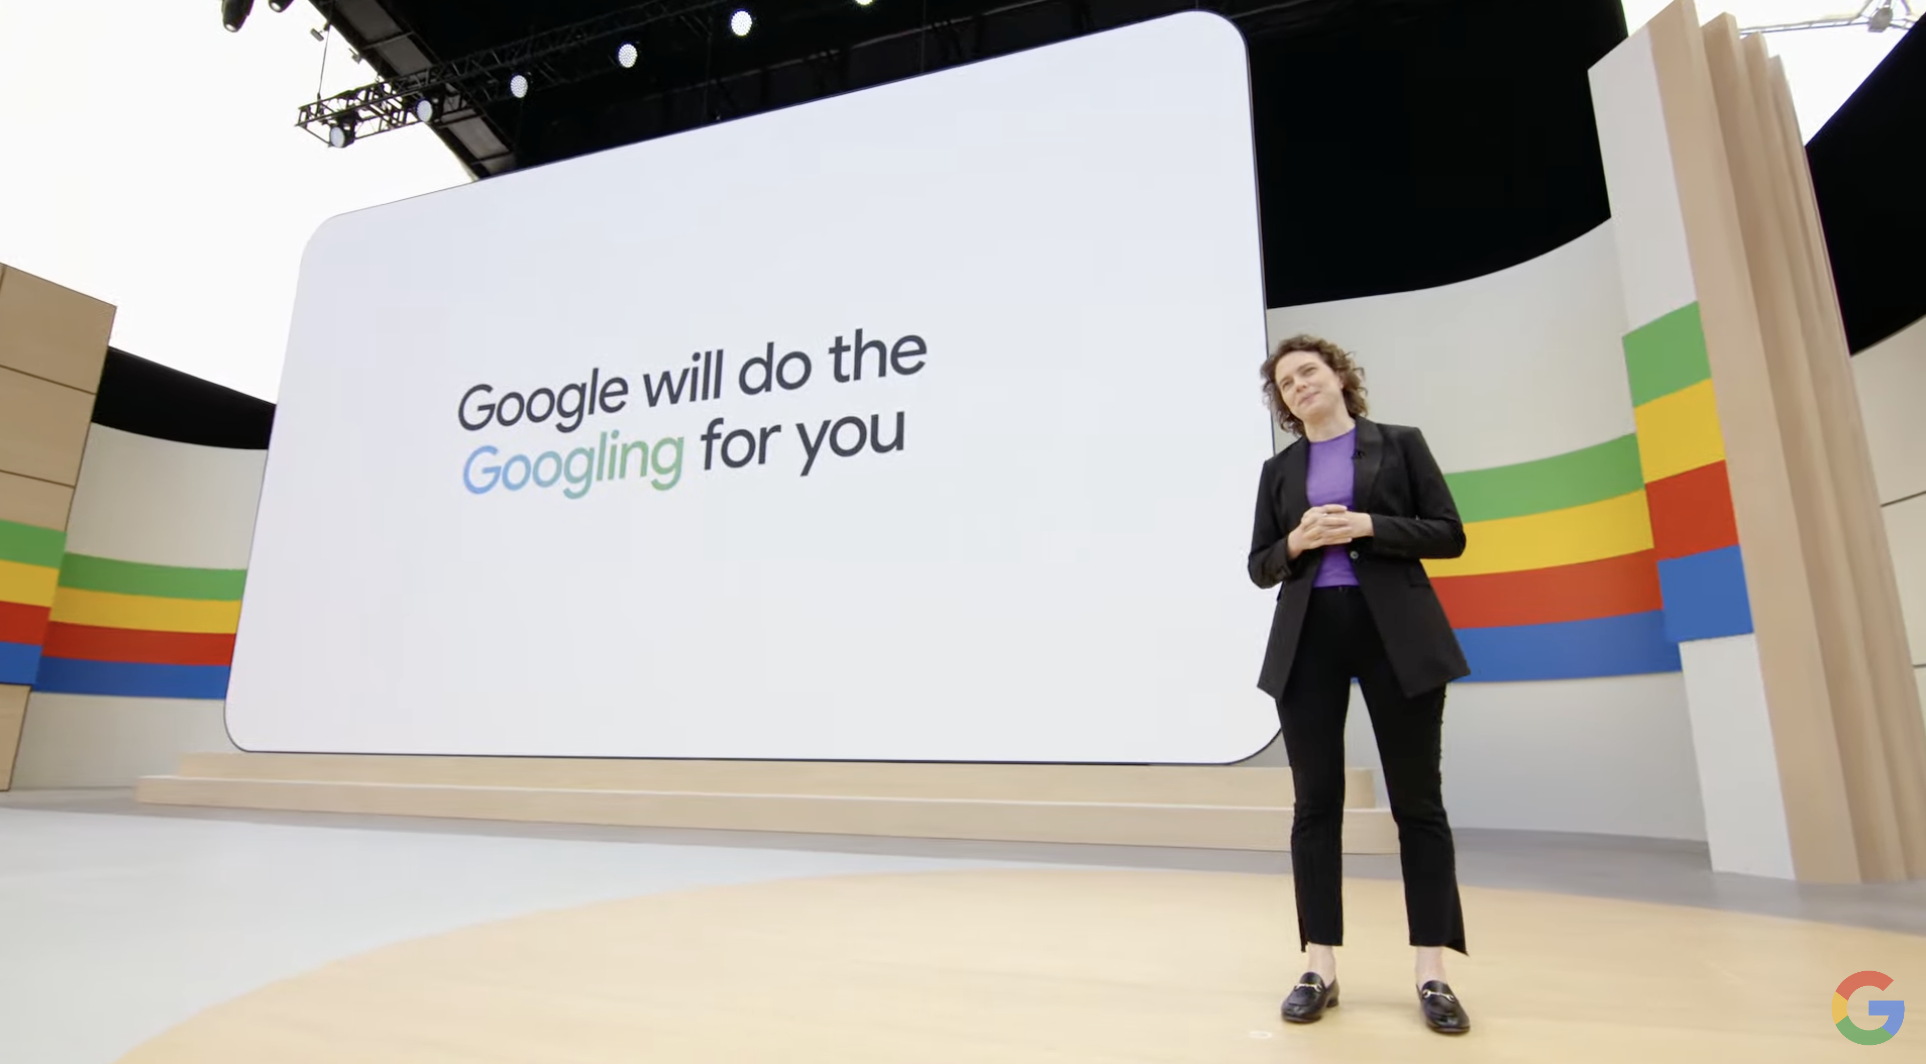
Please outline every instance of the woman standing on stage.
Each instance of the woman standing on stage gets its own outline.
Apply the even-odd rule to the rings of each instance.
[[[1466,951],[1453,841],[1441,795],[1440,738],[1446,683],[1469,674],[1468,665],[1420,559],[1458,557],[1465,549],[1465,534],[1450,491],[1419,429],[1369,421],[1361,371],[1347,352],[1321,337],[1299,336],[1283,341],[1261,365],[1268,405],[1279,424],[1299,439],[1263,464],[1247,572],[1259,588],[1280,587],[1258,686],[1275,699],[1296,791],[1291,846],[1300,942],[1308,969],[1281,1006],[1285,1021],[1311,1023],[1339,1001],[1334,948],[1342,944],[1341,853],[1345,780],[1344,729],[1352,679],[1358,680],[1370,715],[1399,839],[1410,945],[1417,947],[1415,982],[1422,1016],[1435,1031],[1462,1034],[1470,1020],[1445,981],[1443,949]]]

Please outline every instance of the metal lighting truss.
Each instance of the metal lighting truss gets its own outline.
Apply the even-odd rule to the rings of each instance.
[[[701,12],[725,6],[724,0],[654,0],[428,67],[415,73],[385,79],[300,106],[297,124],[325,143],[336,129],[351,133],[344,141],[427,122],[444,127],[479,117],[483,107],[513,96],[509,83],[517,73],[528,79],[527,92],[543,91],[610,72],[616,67],[615,45],[648,26],[675,20],[698,36],[714,35],[717,26]],[[1199,4],[1240,22],[1264,17],[1309,27],[1365,7],[1377,18],[1388,18],[1441,4],[1442,0],[1293,0],[1208,0]],[[1048,0],[1010,0],[983,10],[923,22],[918,28],[866,38],[864,44],[912,34],[927,34],[958,56],[969,52],[960,34],[987,15],[1013,12]],[[773,62],[760,70],[833,61],[835,55],[823,52]],[[728,76],[707,78],[699,85],[729,97]],[[433,107],[430,117],[424,120],[415,108],[425,100]],[[370,42],[362,51],[377,50],[383,42]],[[317,4],[325,15],[334,6]]]
[[[698,32],[710,32],[696,13],[715,6],[718,0],[653,0],[482,51],[410,74],[374,82],[301,105],[296,124],[326,143],[335,128],[350,130],[356,139],[423,122],[416,108],[424,99],[434,108],[427,121],[450,121],[473,116],[481,107],[511,97],[510,81],[516,74],[527,78],[531,91],[573,83],[607,72],[615,65],[613,41],[669,19],[682,21]],[[598,50],[592,47],[599,42],[609,46]]]
[[[1849,16],[1837,16],[1798,22],[1741,27],[1741,34],[1771,33],[1817,29],[1840,28],[1864,24],[1873,32],[1882,32],[1886,29],[1896,27],[1903,32],[1911,30],[1917,22],[1910,0],[1865,0],[1857,13]]]

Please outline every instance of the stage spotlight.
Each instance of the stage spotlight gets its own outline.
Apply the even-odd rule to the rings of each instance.
[[[432,119],[435,109],[433,102],[426,97],[422,97],[414,106],[413,112],[420,122],[427,123]]]
[[[529,89],[529,82],[525,75],[518,73],[511,77],[509,84],[509,90],[514,97],[519,99],[525,97]]]
[[[356,116],[351,113],[338,116],[329,126],[328,140],[331,147],[344,149],[355,141],[355,131],[358,120]]]
[[[268,0],[268,5],[271,10],[277,13],[284,12],[288,7],[292,5],[293,0]]]
[[[1869,21],[1869,31],[1875,33],[1882,33],[1891,26],[1894,18],[1894,10],[1890,0],[1872,14]]]
[[[251,11],[252,5],[252,0],[222,0],[223,25],[230,32],[238,32],[242,27]]]
[[[875,0],[855,0],[855,3],[859,6],[870,6]]]
[[[636,46],[632,43],[624,42],[619,47],[617,51],[617,58],[620,65],[625,68],[631,68],[635,66],[639,56]]]
[[[733,13],[730,23],[731,30],[739,37],[746,37],[752,29],[754,19],[746,9],[738,9]]]

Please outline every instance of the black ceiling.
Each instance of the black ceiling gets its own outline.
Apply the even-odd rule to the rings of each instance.
[[[487,99],[479,114],[436,123],[452,149],[480,177],[868,86],[1196,7],[1225,13],[1254,40],[1282,35],[1396,33],[1401,25],[1458,9],[1495,6],[1475,0],[1038,0],[877,0],[864,7],[851,0],[408,0],[311,0],[385,76],[407,75],[469,57],[485,57],[483,70],[467,72],[465,89]],[[521,58],[499,52],[542,35],[559,35],[564,46]],[[511,73],[533,69],[534,92],[519,100],[501,90]],[[728,27],[738,7],[752,12],[756,28],[740,39]],[[632,70],[620,67],[613,57],[622,42],[634,43],[641,57]]]
[[[436,116],[435,131],[479,177],[537,165],[1193,8],[1224,13],[1243,31],[1250,49],[1269,306],[1280,306],[1435,286],[1502,269],[1549,251],[1605,221],[1609,212],[1589,98],[1588,68],[1625,37],[1620,0],[879,0],[866,7],[849,0],[540,0],[310,0],[385,78],[469,59],[468,92],[480,105]],[[497,50],[595,18],[602,24],[574,34],[575,46],[505,63]],[[502,88],[515,69],[534,69],[529,94],[517,100]],[[757,23],[746,39],[732,35],[727,22],[738,6],[750,9]],[[635,42],[642,56],[632,70],[613,58],[622,41]],[[617,21],[647,25],[613,32]]]

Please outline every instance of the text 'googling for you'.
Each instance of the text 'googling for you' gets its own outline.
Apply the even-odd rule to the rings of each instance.
[[[462,393],[456,412],[460,427],[469,433],[540,426],[568,435],[584,429],[591,419],[643,410],[670,415],[693,404],[711,404],[731,393],[744,397],[801,390],[815,377],[816,360],[802,350],[780,354],[772,341],[763,354],[745,359],[731,376],[731,358],[724,348],[694,352],[686,365],[641,375],[638,389],[625,377],[592,367],[585,378],[538,386],[500,389],[492,382],[475,383]],[[462,467],[463,486],[473,495],[555,489],[565,498],[582,499],[600,482],[638,480],[666,492],[682,481],[685,433],[638,438],[633,425],[610,423],[578,447],[506,455],[492,442],[472,449]],[[809,476],[825,454],[844,460],[904,451],[906,412],[868,411],[794,423],[800,476]],[[923,337],[908,333],[892,340],[868,337],[859,328],[850,340],[839,334],[827,348],[828,378],[839,384],[912,376],[925,369],[929,348]],[[768,464],[785,432],[782,424],[727,429],[725,417],[710,417],[701,433],[701,471]]]

